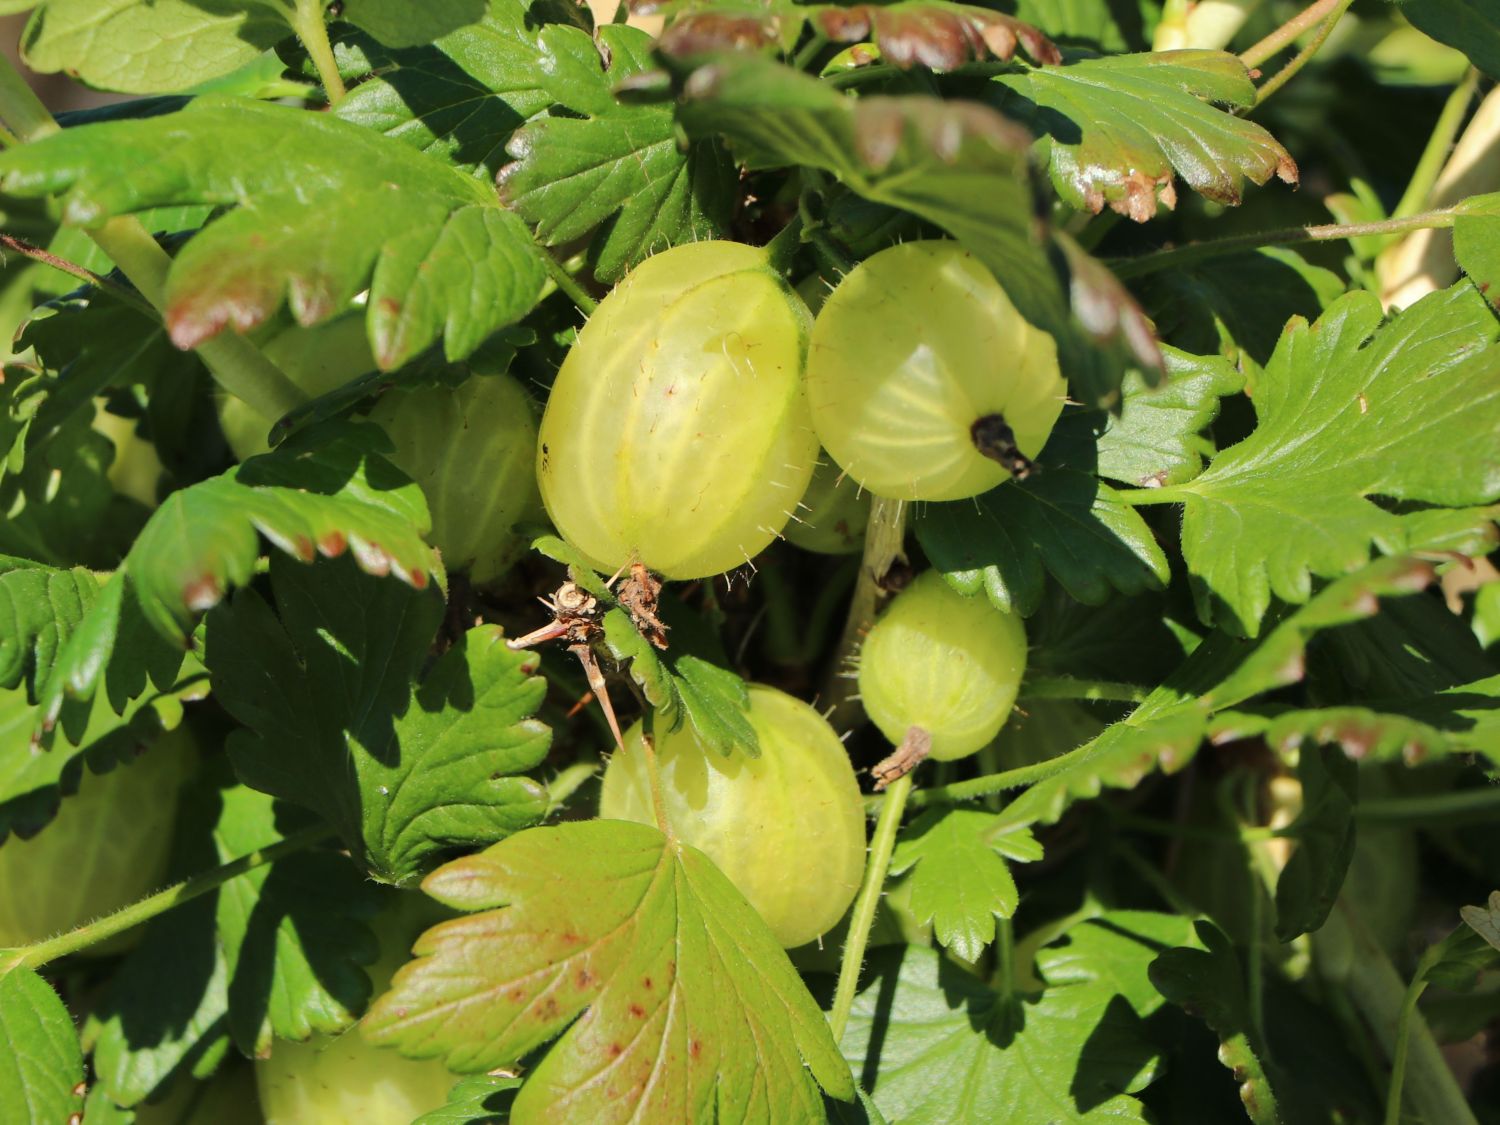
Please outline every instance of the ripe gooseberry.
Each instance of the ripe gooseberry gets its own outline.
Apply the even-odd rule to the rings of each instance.
[[[747,562],[779,534],[812,475],[817,453],[801,377],[810,317],[796,294],[770,269],[764,249],[715,240],[683,245],[655,255],[631,272],[600,304],[582,330],[557,375],[542,419],[537,471],[546,510],[560,533],[602,571],[638,561],[669,578],[688,579],[718,574]]]
[[[1061,411],[1066,393],[1053,338],[1023,319],[991,272],[954,241],[922,241],[899,244],[877,253],[851,271],[824,304],[813,326],[806,377],[814,425],[827,451],[850,476],[877,495],[898,500],[952,500],[977,495],[1024,471],[1042,448]]]
[[[458,387],[430,386],[386,392],[368,416],[382,426],[396,448],[390,459],[421,486],[428,502],[432,523],[431,540],[442,553],[445,565],[452,570],[468,570],[472,579],[482,584],[501,575],[523,547],[513,531],[526,518],[541,519],[541,504],[534,471],[538,432],[531,401],[517,379],[503,375],[473,375]]]
[[[809,705],[773,688],[751,685],[749,719],[760,739],[760,758],[736,752],[726,756],[704,746],[688,726],[657,734],[655,742],[667,816],[678,838],[706,853],[758,912],[784,947],[791,948],[810,942],[834,926],[848,909],[860,882],[865,856],[865,817],[857,781],[842,743],[827,722]],[[639,722],[627,733],[624,750],[614,755],[603,777],[600,817],[655,824],[642,743],[643,726]]]
[[[996,609],[984,597],[967,597],[954,591],[937,571],[926,571],[896,597],[868,633],[861,650],[858,673],[859,692],[867,714],[893,744],[900,744],[910,727],[919,726],[931,736],[931,757],[941,760],[959,758],[978,751],[995,737],[1011,712],[1026,665],[1027,640],[1020,618]]]

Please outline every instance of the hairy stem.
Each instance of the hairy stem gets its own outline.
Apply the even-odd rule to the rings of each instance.
[[[829,719],[837,729],[852,725],[855,716],[853,664],[864,637],[874,623],[878,609],[885,595],[882,584],[893,563],[903,555],[907,511],[905,502],[874,497],[866,530],[864,551],[845,626],[831,663],[820,698],[822,705],[830,710]]]
[[[291,20],[293,28],[318,72],[330,106],[336,106],[346,95],[347,91],[339,71],[323,17],[321,0],[296,0],[296,8]]]
[[[889,868],[897,833],[912,787],[912,774],[906,774],[892,782],[883,795],[880,813],[870,845],[864,879],[855,901],[841,961],[832,1009],[828,1017],[835,1041],[840,1041],[846,1029],[855,994],[869,936]]]
[[[1291,80],[1317,54],[1339,20],[1352,4],[1354,0],[1337,0],[1311,40],[1292,60],[1269,80],[1261,85],[1257,91],[1256,108],[1261,105]]]
[[[1294,227],[1189,244],[1125,259],[1111,259],[1107,263],[1118,277],[1131,278],[1269,245],[1284,245],[1310,241],[1335,241],[1359,236],[1398,233],[1414,230],[1448,228],[1453,227],[1457,211],[1453,208],[1444,208],[1419,213],[1402,218],[1359,224],[1331,224]],[[1136,502],[1159,502],[1170,490],[1163,488],[1134,491],[1158,496],[1157,500]]]
[[[913,794],[910,802],[915,808],[934,804],[944,804],[976,799],[1011,789],[1026,787],[1064,772],[1093,753],[1097,738],[1073,750],[1048,760],[955,783],[922,790]]]
[[[240,875],[306,849],[332,836],[333,828],[318,826],[289,836],[277,843],[232,860],[211,871],[192,877],[104,917],[52,938],[0,954],[0,974],[19,967],[35,969],[56,959],[102,942],[216,889]]]
[[[1326,19],[1340,6],[1347,7],[1347,0],[1318,0],[1238,56],[1247,68],[1257,68],[1288,46],[1304,33]]]
[[[1140,703],[1150,694],[1151,688],[1125,683],[1077,678],[1068,676],[1039,676],[1026,679],[1022,684],[1019,693],[1021,699],[1048,699],[1110,701]]]
[[[1427,207],[1434,187],[1448,158],[1478,88],[1479,72],[1472,66],[1447,99],[1410,180],[1401,198],[1389,218],[1401,219],[1420,212]]]
[[[544,250],[541,255],[542,262],[547,273],[560,290],[565,294],[586,317],[592,315],[598,306],[598,301],[588,294],[582,286],[556,259],[552,254]]]

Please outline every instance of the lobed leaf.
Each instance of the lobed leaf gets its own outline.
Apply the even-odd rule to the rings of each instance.
[[[894,876],[911,870],[910,909],[919,924],[933,924],[936,939],[966,961],[975,962],[996,937],[996,919],[1012,918],[1020,899],[1018,891],[1005,859],[1027,863],[1041,858],[1042,849],[1026,827],[1009,829],[993,814],[973,810],[952,808],[927,811],[906,829],[895,850],[890,869]]]
[[[445,334],[448,359],[460,360],[488,335],[516,321],[535,305],[545,276],[539,253],[521,223],[501,211],[490,188],[446,163],[336,117],[240,99],[201,97],[174,114],[80,126],[0,156],[0,190],[26,198],[62,192],[64,219],[90,229],[117,215],[175,203],[207,203],[234,209],[207,224],[178,254],[167,280],[166,315],[172,339],[180,348],[194,347],[228,327],[247,332],[273,315],[286,300],[298,322],[308,326],[332,318],[368,287],[369,334],[380,368],[393,370]],[[458,278],[434,276],[410,291],[415,276],[453,270],[461,262],[467,272]]]
[[[597,42],[583,30],[549,25],[539,33],[539,52],[534,62],[552,99],[566,112],[536,118],[517,132],[507,149],[516,161],[505,168],[500,179],[502,198],[532,226],[543,245],[567,244],[596,231],[589,250],[595,276],[611,282],[653,253],[682,243],[720,237],[728,227],[736,180],[734,169],[717,143],[705,140],[680,149],[671,105],[620,103],[614,99],[613,88],[650,68],[652,39],[637,29],[609,24],[599,30]]]
[[[31,969],[15,968],[0,974],[0,1117],[14,1122],[76,1121],[83,1107],[84,1061],[72,1017],[52,986]]]
[[[1410,533],[1408,519],[1372,497],[1451,507],[1491,503],[1500,498],[1500,461],[1473,458],[1471,453],[1500,431],[1500,326],[1479,294],[1466,282],[1421,301],[1382,327],[1380,303],[1368,292],[1351,293],[1332,305],[1314,326],[1294,319],[1255,388],[1257,427],[1249,437],[1218,454],[1204,473],[1173,490],[1184,501],[1183,550],[1203,619],[1254,636],[1274,595],[1287,603],[1304,603],[1311,593],[1313,576],[1334,577],[1365,565],[1372,545],[1387,553],[1400,552]]]
[[[104,682],[116,711],[144,688],[148,671],[153,682],[164,689],[174,681],[187,628],[196,616],[219,602],[230,587],[250,580],[261,552],[257,532],[305,562],[350,550],[361,568],[380,575],[393,574],[418,588],[426,588],[430,574],[439,572],[437,554],[420,538],[430,525],[421,491],[370,449],[376,432],[363,428],[321,435],[321,448],[313,448],[311,432],[220,476],[176,492],[153,514],[119,569],[96,598],[59,655],[40,702],[41,735],[47,738],[69,700],[88,701]]]
[[[1297,183],[1297,165],[1285,148],[1260,126],[1214,107],[1247,108],[1255,104],[1255,88],[1244,65],[1234,56],[1220,51],[1185,50],[1088,59],[993,78],[1007,93],[999,104],[1038,133],[1038,152],[1047,161],[1055,188],[1068,204],[1097,213],[1106,206],[1140,223],[1155,215],[1159,201],[1175,206],[1174,169],[1193,189],[1219,203],[1238,205],[1246,178],[1259,186],[1275,175],[1286,183]]]
[[[1453,228],[1453,249],[1459,265],[1490,303],[1500,309],[1500,193],[1470,197],[1459,205]],[[1500,21],[1497,21],[1497,62],[1500,62]]]
[[[57,655],[97,595],[100,586],[90,571],[77,567],[67,570],[34,564],[28,560],[0,555],[0,689],[13,689],[24,682],[28,697],[34,700],[39,689],[46,683]]]
[[[1157,1078],[1160,1054],[1143,1023],[1164,1001],[1147,977],[1147,968],[1161,946],[1192,943],[1191,920],[1170,915],[1118,910],[1070,927],[1059,941],[1043,948],[1036,961],[1044,986],[1040,996],[1003,996],[929,949],[910,945],[879,962],[868,987],[857,996],[842,1047],[852,1066],[860,1067],[877,1106],[888,1119],[914,1125],[998,1120],[1146,1122],[1145,1109],[1133,1095]]]
[[[362,28],[381,42],[393,47],[407,47],[425,44],[483,20],[488,10],[494,8],[484,0],[428,0],[417,9],[403,0],[346,0],[341,13],[342,18]]]
[[[239,774],[252,787],[315,811],[331,823],[361,864],[379,881],[400,884],[414,881],[442,852],[490,843],[540,819],[548,805],[540,783],[515,775],[539,765],[551,741],[548,728],[531,717],[545,693],[534,653],[511,652],[495,625],[472,628],[419,679],[418,674],[443,616],[443,600],[433,591],[419,591],[360,575],[347,563],[304,568],[277,558],[270,571],[279,617],[254,590],[243,591],[208,621],[206,657],[217,699],[246,729],[231,736],[228,749]]]
[[[593,820],[530,830],[433,873],[423,885],[428,893],[456,909],[477,912],[431,929],[416,943],[417,960],[398,972],[390,992],[378,1000],[363,1024],[366,1037],[417,1057],[441,1057],[456,1071],[481,1071],[510,1066],[561,1034],[561,1038],[530,1070],[515,1100],[511,1119],[520,1124],[552,1120],[696,1120],[716,1115],[741,1122],[822,1121],[818,1085],[842,1101],[854,1098],[854,1085],[816,1005],[762,921],[704,855],[644,825]]]
[[[1030,616],[1040,604],[1049,571],[1077,601],[1100,605],[1116,591],[1127,596],[1165,587],[1170,574],[1166,557],[1141,515],[1118,499],[1116,491],[1100,481],[1097,461],[1104,448],[1095,446],[1092,425],[1104,425],[1102,417],[1079,413],[1060,422],[1038,459],[1038,469],[1024,481],[1011,480],[975,499],[925,505],[913,520],[917,537],[932,563],[958,591],[971,595],[982,590],[997,608]],[[1128,458],[1121,441],[1114,447]]]

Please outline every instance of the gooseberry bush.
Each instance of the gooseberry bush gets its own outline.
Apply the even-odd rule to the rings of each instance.
[[[585,7],[567,0],[4,0],[24,63],[124,97],[54,118],[16,68],[0,62],[0,317],[12,332],[0,395],[0,1117],[3,1123],[649,1123],[1500,1123],[1500,8],[1486,0],[894,0],[888,3],[686,0]]]

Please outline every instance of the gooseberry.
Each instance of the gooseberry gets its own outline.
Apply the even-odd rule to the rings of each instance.
[[[954,241],[922,241],[899,244],[877,253],[851,271],[827,300],[814,323],[808,356],[807,383],[814,426],[826,450],[851,477],[877,495],[898,500],[952,500],[976,495],[1029,470],[1061,412],[1066,392],[1053,338],[1023,319],[991,272]]]
[[[802,379],[809,316],[797,295],[770,269],[764,250],[727,241],[687,244],[656,254],[634,270],[604,299],[580,332],[557,376],[542,419],[537,472],[547,512],[561,535],[605,572],[637,560],[669,578],[687,579],[717,574],[747,562],[779,534],[810,480],[817,455]]]
[[[896,597],[868,633],[859,655],[858,688],[866,713],[893,744],[900,744],[910,727],[919,726],[931,736],[931,756],[941,761],[974,753],[995,738],[1011,712],[1026,665],[1027,640],[1020,618],[996,609],[984,597],[967,597],[954,591],[937,571],[926,571]]]
[[[473,375],[458,387],[430,386],[386,392],[368,416],[383,427],[396,448],[390,459],[421,486],[428,502],[432,523],[431,542],[439,548],[449,570],[468,570],[475,582],[488,582],[501,574],[524,546],[513,531],[525,519],[541,520],[541,504],[535,476],[537,429],[532,404],[519,382],[507,375]]]
[[[748,717],[759,738],[761,755],[756,759],[738,751],[726,756],[704,746],[687,724],[673,732],[658,732],[655,741],[667,818],[678,838],[706,853],[755,908],[784,947],[791,948],[810,942],[834,926],[846,912],[859,886],[865,857],[865,817],[857,781],[842,743],[827,722],[809,705],[774,688],[752,685]],[[600,816],[655,824],[642,743],[643,726],[638,722],[626,735],[625,748],[611,759],[603,780]]]

